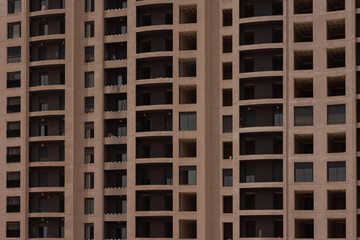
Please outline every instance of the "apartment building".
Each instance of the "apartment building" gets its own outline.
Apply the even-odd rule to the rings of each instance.
[[[75,0],[0,0],[0,157],[0,239],[83,239],[87,240],[162,239],[250,240],[255,239],[360,239],[360,182],[360,140],[360,103],[360,26],[360,0]]]

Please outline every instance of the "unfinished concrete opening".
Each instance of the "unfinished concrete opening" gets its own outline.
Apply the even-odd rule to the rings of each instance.
[[[327,192],[328,198],[328,210],[345,210],[346,208],[346,191],[344,190],[330,190]]]
[[[345,59],[345,48],[335,48],[333,49],[327,49],[327,67],[330,68],[336,68],[345,67],[346,62]]]
[[[345,124],[346,120],[346,108],[345,104],[341,104],[337,105],[328,105],[327,108],[327,123],[328,125],[339,124]]]
[[[182,104],[196,104],[197,100],[197,90],[196,85],[180,85],[179,88],[179,103]]]
[[[261,154],[282,154],[283,150],[283,138],[281,132],[264,132],[260,133],[240,133],[240,155]]]
[[[232,240],[233,238],[233,223],[223,223],[223,236],[224,234],[223,239],[226,240]]]
[[[157,216],[155,217],[136,217],[136,238],[172,238],[173,236],[173,217],[163,216]]]
[[[345,10],[345,0],[327,0],[327,11],[329,12],[334,11],[338,11]]]
[[[312,134],[308,134],[304,135],[294,135],[294,144],[295,142],[294,153],[297,154],[313,154],[314,143],[313,136]]]
[[[223,213],[233,213],[233,196],[223,196]]]
[[[232,159],[233,157],[233,143],[231,142],[223,142],[223,159]]]
[[[223,89],[223,106],[232,106],[232,89]]]
[[[223,63],[223,80],[228,80],[232,79],[232,62],[225,62],[227,63]]]
[[[336,153],[345,152],[346,150],[346,133],[344,132],[340,132],[342,133],[328,133],[328,153]]]
[[[346,94],[346,86],[345,81],[346,77],[344,76],[335,76],[333,77],[328,77],[327,80],[327,88],[328,96],[341,96]]]
[[[294,51],[294,70],[309,70],[313,69],[313,51],[311,50],[297,50],[299,51]]]
[[[232,26],[232,9],[223,9],[223,25],[224,27],[228,26]]]
[[[314,195],[313,191],[295,191],[295,210],[314,210]]]
[[[231,53],[232,51],[232,36],[223,36],[223,53]]]
[[[294,23],[294,42],[312,42],[313,40],[313,23],[311,22],[302,22],[300,23]]]
[[[196,239],[197,237],[197,224],[196,220],[180,220],[179,223],[179,231],[180,239]]]
[[[180,32],[179,35],[179,50],[196,50],[197,48],[197,33],[195,32]]]
[[[197,198],[196,193],[179,193],[179,211],[197,211]]]
[[[295,219],[295,238],[314,238],[314,220],[312,219]]]
[[[179,59],[179,76],[182,77],[196,77],[196,59]]]
[[[345,27],[346,29],[345,23],[345,19],[336,19],[338,20],[333,20],[327,21],[327,40],[341,39],[345,38]]]
[[[294,97],[297,98],[312,98],[313,96],[313,78],[295,78],[294,81]]]
[[[294,14],[308,14],[313,12],[313,0],[294,0]]]
[[[179,157],[184,158],[192,158],[196,157],[196,148],[197,150],[196,143],[196,139],[179,139]]]
[[[328,219],[328,238],[346,238],[346,219]]]
[[[137,6],[136,9],[136,17],[137,27],[148,26],[171,24],[173,23],[173,4],[150,4],[152,5]]]
[[[179,18],[180,16],[179,22],[180,24],[195,23],[197,22],[197,6],[195,5],[183,5],[179,6]]]

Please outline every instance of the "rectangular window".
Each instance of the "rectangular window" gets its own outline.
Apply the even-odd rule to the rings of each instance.
[[[7,147],[7,163],[21,162],[20,161],[20,147],[18,146],[14,147]]]
[[[8,39],[20,38],[21,36],[21,23],[19,22],[15,22],[17,23],[8,23]]]
[[[312,182],[313,180],[313,163],[295,163],[294,167],[295,169],[295,182]]]
[[[7,125],[7,138],[16,137],[20,137],[20,122],[8,122]]]
[[[7,212],[10,213],[20,212],[20,197],[7,197]]]
[[[328,125],[337,124],[345,124],[346,120],[346,105],[344,104],[340,104],[342,105],[328,105],[327,108],[327,123]]]
[[[247,166],[245,166],[245,181],[246,183],[255,182],[255,166],[249,165]]]
[[[303,107],[294,107],[294,125],[297,126],[312,126],[313,124],[313,107],[311,106],[307,106]]]
[[[85,97],[85,113],[90,113],[94,112],[94,97]]]
[[[40,72],[39,75],[39,85],[42,86],[47,86],[49,84],[48,79],[48,72]]]
[[[233,128],[232,117],[231,115],[227,116],[223,116],[223,133],[231,133]]]
[[[96,0],[85,0],[85,12],[93,12],[94,10],[94,1]]]
[[[180,125],[179,123],[180,129],[182,131],[196,130],[197,128],[197,123],[196,112],[181,112],[180,114],[179,112],[179,117]]]
[[[7,74],[7,88],[13,88],[20,87],[21,85],[21,73],[19,72],[12,72]]]
[[[85,47],[85,61],[86,63],[90,62],[94,62],[94,46],[88,46],[90,47]]]
[[[19,188],[20,186],[20,172],[7,172],[7,188]]]
[[[6,237],[9,238],[20,238],[20,222],[7,222],[6,225]]]
[[[39,35],[42,36],[49,35],[49,24],[46,22],[42,22],[40,23],[39,24]]]
[[[20,97],[11,97],[13,98],[8,98],[7,101],[7,113],[16,113],[20,112],[21,108],[20,103]]]
[[[85,122],[85,138],[94,138],[94,122]]]
[[[8,14],[13,14],[22,12],[21,11],[21,0],[8,0]]]
[[[8,47],[7,50],[7,62],[10,63],[17,63],[21,61],[21,48],[20,46],[18,47]]]
[[[94,72],[85,72],[85,88],[93,88],[94,86]]]
[[[180,166],[179,169],[179,184],[182,185],[196,185],[196,177],[197,173],[196,170],[196,166]]]
[[[86,215],[93,214],[94,214],[94,198],[85,198],[85,213]]]
[[[92,147],[86,147],[84,150],[85,157],[84,158],[84,163],[86,164],[90,164],[94,163],[94,148]]]
[[[84,177],[85,175],[84,189],[93,189],[94,187],[94,173],[85,173]]]
[[[346,181],[346,163],[344,162],[328,162],[327,165],[328,176],[328,180],[329,182],[334,181]]]
[[[85,38],[89,38],[94,37],[94,23],[93,21],[91,22],[85,22]]]
[[[92,223],[85,223],[84,228],[84,234],[85,240],[89,240],[94,239],[94,224]]]
[[[225,187],[229,186],[233,186],[233,170],[231,169],[223,169],[223,186]]]

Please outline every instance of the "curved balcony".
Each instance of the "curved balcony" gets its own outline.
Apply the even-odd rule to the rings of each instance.
[[[254,101],[262,99],[266,99],[267,102],[270,99],[279,99],[283,98],[283,81],[282,77],[275,76],[273,77],[264,77],[248,78],[244,78],[240,79],[240,101],[246,101],[244,100]],[[267,89],[267,92],[262,90]]]
[[[59,66],[41,67],[34,67],[30,68],[30,83],[31,91],[46,90],[54,89],[55,84],[56,85],[64,85],[65,83],[65,66],[63,65],[57,65]]]
[[[54,91],[48,90],[50,91],[32,92],[29,97],[30,101],[29,108],[30,108],[30,112],[48,112],[43,114],[45,115],[46,114],[50,114],[51,113],[47,111],[60,111],[65,110],[65,94],[63,90],[58,91]],[[55,113],[58,114],[58,112]]]
[[[136,191],[136,210],[137,212],[148,211],[172,211],[173,209],[173,192],[171,191],[158,191],[151,190],[147,191]]]
[[[240,155],[258,155],[279,154],[283,154],[283,136],[282,132],[255,132],[253,133],[240,133]]]
[[[136,86],[136,106],[162,105],[166,105],[171,104],[173,103],[173,99],[172,84],[170,83],[168,84],[151,84]]]
[[[29,187],[32,188],[52,188],[63,187],[65,186],[65,182],[64,167],[30,167],[29,172]]]
[[[127,201],[126,196],[104,196],[104,214],[108,214],[110,215],[117,214],[115,215],[122,214],[126,214],[127,212]]]
[[[283,71],[283,49],[263,49],[261,50],[249,50],[240,52],[240,73],[260,72],[267,71]]]
[[[127,9],[127,0],[105,0],[104,3],[104,10],[106,11],[110,10],[114,10]]]
[[[149,58],[137,59],[137,73],[136,80],[146,80],[160,78],[172,78],[173,76],[173,72],[172,57],[159,57],[157,58]]]
[[[107,163],[123,163],[127,162],[127,151],[126,144],[117,144],[113,145],[105,145],[104,162]]]
[[[65,235],[64,220],[64,218],[46,217],[47,218],[40,217],[38,218],[29,218],[29,233],[28,237],[31,239],[63,239]]]
[[[283,13],[283,0],[267,1],[257,0],[253,1],[249,1],[245,0],[240,2],[240,18],[246,18],[264,16],[269,16],[282,15]]]
[[[118,43],[109,43],[105,44],[104,55],[104,60],[107,61],[113,61],[126,60],[127,58],[127,43],[125,42],[120,42]]]
[[[44,193],[30,193],[29,196],[29,212],[32,213],[64,213],[64,193],[56,192],[48,192]]]
[[[65,44],[64,40],[54,40],[52,41],[38,42],[34,42],[30,44],[30,61],[33,62],[41,62],[38,64],[46,63],[46,61],[57,60],[64,60],[65,58]],[[57,62],[53,62],[54,65]]]
[[[282,104],[278,105],[262,105],[240,106],[240,128],[253,127],[260,127],[279,126],[283,126],[283,115]]]
[[[159,52],[166,51],[172,51],[173,49],[173,35],[172,30],[159,30],[157,31],[149,31],[145,32],[137,33],[137,53]]]
[[[65,148],[64,143],[65,142],[61,141],[53,142],[42,142],[30,143],[29,146],[29,162],[64,162],[65,160]]]
[[[30,36],[31,38],[43,36],[45,39],[48,38],[52,37],[52,35],[58,35],[65,34],[65,15],[59,15],[61,16],[40,17],[32,17],[30,20]],[[63,35],[62,38],[64,38]]]
[[[283,43],[283,25],[282,21],[274,21],[272,22],[263,22],[240,24],[240,45],[262,44],[269,43]]]
[[[136,140],[136,158],[172,158],[173,156],[173,149],[172,136],[165,136],[155,137],[151,136],[153,137],[137,137]]]
[[[169,25],[173,24],[173,5],[174,4],[171,3],[167,4],[155,4],[149,5],[137,6],[136,11],[137,9],[136,17],[137,15],[137,27],[153,26],[158,25]]]
[[[104,224],[104,236],[105,240],[126,240],[127,238],[127,224],[125,221],[121,222],[117,221],[105,221]]]
[[[126,170],[105,170],[104,173],[104,188],[108,189],[121,188],[126,188],[127,186],[127,174]]]
[[[125,138],[127,135],[127,120],[125,119],[106,119],[104,122],[104,132],[105,138],[114,138],[112,137],[119,138]]]
[[[172,163],[155,163],[151,164],[147,163],[148,164],[137,164],[136,167],[136,184],[137,186],[144,185],[148,186],[149,185],[159,186],[160,185],[172,185],[173,183],[173,168]]]
[[[46,117],[31,117],[29,121],[30,126],[29,130],[29,137],[33,137],[62,136],[66,135],[65,134],[65,124],[64,117],[62,116],[48,116]]]
[[[172,110],[155,110],[151,111],[140,111],[136,113],[136,132],[147,132],[168,131],[172,131],[173,127],[173,123]]]

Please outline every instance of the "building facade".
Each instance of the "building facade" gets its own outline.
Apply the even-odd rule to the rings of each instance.
[[[0,157],[0,239],[112,239],[249,239],[355,239],[359,236],[357,198],[360,193],[358,164],[360,107],[357,103],[360,92],[360,1],[356,0],[59,0],[0,0]]]

